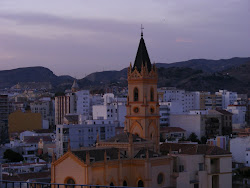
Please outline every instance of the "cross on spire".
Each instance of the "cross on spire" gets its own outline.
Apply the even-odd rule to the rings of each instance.
[[[143,30],[144,28],[142,24],[141,25],[141,37],[143,37]]]

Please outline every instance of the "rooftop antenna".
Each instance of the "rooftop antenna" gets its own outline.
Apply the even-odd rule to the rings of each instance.
[[[143,30],[144,28],[142,24],[141,25],[141,37],[143,37]]]

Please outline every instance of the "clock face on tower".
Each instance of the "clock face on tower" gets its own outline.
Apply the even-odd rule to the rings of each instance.
[[[137,107],[135,107],[134,110],[135,113],[138,113],[139,112],[139,108]]]

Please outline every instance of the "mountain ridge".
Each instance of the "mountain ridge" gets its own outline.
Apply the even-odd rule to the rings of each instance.
[[[188,90],[201,90],[214,91],[217,89],[228,89],[240,91],[240,87],[242,87],[241,91],[249,93],[250,77],[247,73],[248,68],[250,72],[250,66],[248,66],[248,62],[250,62],[250,58],[242,58],[234,57],[236,58],[217,60],[197,59],[169,64],[157,63],[156,65],[158,69],[159,79],[158,87],[169,86],[176,87]],[[34,67],[25,67],[0,71],[0,88],[8,88],[20,82],[50,82],[55,90],[60,90],[62,91],[70,88],[73,82],[74,78],[70,76],[66,75],[57,76],[48,68],[40,66]],[[86,89],[104,88],[113,85],[124,87],[127,87],[127,67],[119,71],[113,70],[92,73],[81,79],[78,79],[78,83],[81,88]],[[247,66],[247,70],[243,68]],[[209,66],[209,69],[205,68]],[[243,74],[240,72],[246,72]],[[244,77],[240,75],[244,75]]]

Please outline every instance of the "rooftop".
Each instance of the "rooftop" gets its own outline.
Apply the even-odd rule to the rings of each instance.
[[[122,133],[121,133],[109,139],[108,139],[105,141],[103,142],[118,142],[127,143],[129,142],[129,138],[130,134],[132,135],[133,141],[134,142],[142,142],[146,141],[146,140],[142,138],[137,135],[133,134],[126,132]]]
[[[179,127],[160,127],[160,132],[168,133],[173,132],[185,132],[187,131]]]
[[[186,144],[168,143],[163,143],[162,145],[161,143],[160,149],[161,153],[165,155],[169,153],[171,151],[176,151],[180,154],[197,155],[226,155],[231,154],[230,152],[223,149],[217,146],[214,146],[202,144]]]

